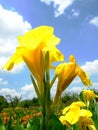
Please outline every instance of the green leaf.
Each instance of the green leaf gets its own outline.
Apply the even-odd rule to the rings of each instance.
[[[52,126],[51,130],[66,130],[66,126],[62,125],[60,121],[59,120],[56,115],[53,115],[52,120],[51,118]]]
[[[5,130],[5,126],[2,124],[0,124],[0,130]]]
[[[31,119],[27,125],[26,130],[39,130],[40,126],[40,120],[36,117],[32,119],[32,121]]]
[[[33,85],[36,93],[39,99],[40,99],[40,93],[37,85],[32,75],[30,75],[32,82]]]
[[[98,118],[93,118],[93,120],[95,124],[96,130],[98,130]]]

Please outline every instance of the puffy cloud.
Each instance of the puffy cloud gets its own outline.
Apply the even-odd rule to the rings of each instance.
[[[66,92],[71,93],[81,94],[79,93],[84,89],[86,88],[82,87],[76,86],[78,87],[73,87],[69,89],[66,90]]]
[[[21,91],[25,91],[23,92],[28,91],[32,91],[33,89],[33,85],[31,84],[27,85],[26,85],[21,88]]]
[[[34,88],[32,84],[27,84],[29,85],[25,85],[18,90],[9,88],[1,88],[0,91],[0,95],[6,96],[7,95],[11,95],[11,97],[16,97],[14,96],[21,97],[23,98],[21,99],[31,99],[38,96],[36,94]],[[3,79],[1,78],[0,78],[0,83],[2,81],[3,83]]]
[[[11,97],[16,97],[14,96],[20,97],[22,95],[14,89],[6,88],[1,88],[0,91],[0,95],[6,96],[7,95],[11,95]]]
[[[92,88],[90,89],[95,89],[98,93],[98,82],[94,82]]]
[[[92,24],[98,27],[98,16],[96,17],[94,17],[94,18],[90,20],[90,24]]]
[[[81,82],[80,78],[78,77],[77,77],[73,80],[72,84],[80,84]]]
[[[37,97],[37,96],[35,92],[34,87],[32,84],[26,84],[28,85],[24,85],[21,89],[20,92],[21,90],[21,94],[23,98],[24,99],[29,98],[27,99],[32,99],[33,97]]]
[[[40,0],[42,2],[48,5],[50,5],[52,1],[53,2],[53,0]],[[55,1],[55,0],[54,0]]]
[[[8,81],[3,79],[4,78],[0,78],[0,85],[8,85]]]
[[[96,74],[98,74],[98,60],[95,60],[91,62],[90,61],[86,62],[82,67],[83,69],[91,75]]]
[[[14,52],[16,48],[17,44],[17,36],[25,34],[23,33],[31,29],[31,26],[29,22],[24,20],[23,17],[16,12],[10,11],[12,10],[8,10],[4,9],[0,4],[0,70],[1,72],[1,67],[9,58]],[[22,68],[23,70],[23,65],[19,65],[21,66],[17,67],[19,72],[19,67],[21,71]],[[11,72],[18,72],[15,69]]]
[[[72,9],[72,15],[75,16],[79,16],[79,10]]]
[[[78,86],[67,88],[66,92],[75,93],[79,94],[82,90],[90,89],[98,91],[98,83],[97,82],[93,83],[93,86],[89,87],[89,88],[84,86],[80,86],[82,87]]]
[[[55,17],[56,17],[60,16],[58,15],[64,14],[65,8],[66,10],[69,6],[73,4],[74,0],[41,0],[41,2],[43,2],[48,5],[50,5],[52,2],[55,9],[55,13],[54,11]]]

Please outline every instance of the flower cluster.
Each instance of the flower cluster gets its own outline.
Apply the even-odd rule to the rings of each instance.
[[[88,110],[87,110],[84,108],[83,107],[87,106],[83,103],[85,102],[79,101],[75,102],[74,102],[69,106],[64,108],[62,115],[63,113],[63,115],[59,117],[61,118],[59,118],[63,125],[65,125],[69,127],[72,125],[77,124],[79,129],[80,130],[84,129],[82,130],[87,130],[88,127],[90,130],[96,130],[94,123],[91,117],[92,117],[92,113]]]
[[[23,36],[19,36],[18,39],[19,44],[17,48],[16,47],[16,51],[9,60],[3,67],[3,69],[7,69],[9,71],[16,65],[20,64],[21,62],[25,62],[29,69],[31,74],[31,79],[37,95],[41,106],[42,108],[42,113],[41,126],[40,130],[50,130],[52,121],[53,109],[58,103],[63,92],[69,85],[74,79],[78,75],[85,86],[89,86],[93,85],[87,73],[78,65],[74,56],[72,55],[69,56],[69,62],[64,62],[64,56],[60,50],[57,47],[61,39],[54,35],[54,28],[50,26],[40,26],[38,27],[33,29],[28,32],[26,32]],[[66,108],[68,112],[67,111],[67,116],[66,118],[67,122],[71,124],[75,123],[81,118],[86,118],[82,116],[83,112],[85,116],[89,118],[91,117],[91,113],[89,111],[85,111],[84,111],[80,109],[80,105],[71,105],[70,107]],[[55,83],[56,78],[58,78],[57,88],[53,103],[51,108],[50,89],[52,88],[54,81]],[[55,72],[52,80],[50,80],[50,69],[54,69]],[[53,66],[53,62],[62,62],[57,66]],[[75,114],[78,113],[75,119],[73,119],[74,114]],[[73,115],[69,120],[69,118],[71,114]],[[64,115],[66,112],[65,111],[64,109]],[[86,112],[87,112],[87,115],[85,115]]]

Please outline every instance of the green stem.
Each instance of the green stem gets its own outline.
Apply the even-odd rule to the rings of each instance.
[[[41,126],[40,130],[50,130],[51,124],[51,104],[50,100],[51,102],[50,97],[50,87],[48,86],[49,84],[47,83],[49,82],[44,80],[44,91],[45,89],[44,94],[43,100],[42,111],[42,117]]]
[[[51,128],[51,118],[52,114],[50,113],[52,113],[51,109],[51,105],[50,92],[50,80],[49,65],[49,52],[46,53],[45,62],[45,73],[43,82],[44,84],[44,94],[43,98],[42,113],[42,117],[43,115],[42,119],[41,130],[50,130]]]
[[[39,100],[40,98],[40,93],[38,89],[37,85],[32,75],[30,75],[32,82],[33,85],[35,90],[38,97]]]
[[[53,85],[58,76],[56,75],[55,75],[52,80],[50,86],[51,89]]]

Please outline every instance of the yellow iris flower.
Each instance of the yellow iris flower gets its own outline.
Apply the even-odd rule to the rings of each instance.
[[[56,95],[54,101],[54,102],[58,102],[58,97],[59,99],[62,93],[68,86],[73,80],[76,76],[79,76],[82,82],[85,86],[91,86],[92,84],[92,83],[87,73],[83,70],[82,69],[76,62],[76,60],[74,56],[72,55],[70,55],[68,64],[67,62],[59,64],[56,69],[56,73],[58,76],[58,81]]]
[[[60,39],[53,34],[54,32],[54,31],[53,27],[49,26],[41,26],[26,32],[23,36],[19,36],[18,39],[19,45],[16,49],[16,51],[9,60],[3,67],[9,71],[10,70],[16,65],[22,62],[25,62],[28,67],[29,68],[31,72],[39,83],[41,83],[43,81],[44,69],[44,61],[46,52],[49,51],[49,55],[50,65],[53,62],[58,61],[62,61],[64,60],[64,56],[63,55],[56,47],[57,43],[58,45],[60,41]]]
[[[71,123],[71,125],[76,123],[79,119],[80,111],[80,107],[84,107],[85,105],[83,102],[79,101],[75,102],[74,102],[69,106],[64,108],[63,113],[62,113],[64,117],[62,119],[62,115],[60,118],[61,122],[63,122],[63,123],[67,121],[70,125]]]
[[[95,124],[94,123],[91,117],[92,117],[92,113],[88,110],[85,110],[81,109],[80,116],[79,121],[78,119],[78,124],[80,128],[80,129],[87,130],[88,127],[89,129],[90,130],[96,130]]]
[[[83,102],[79,101],[75,102],[74,102],[69,106],[65,108],[64,109],[62,114],[64,115],[60,116],[59,120],[60,120],[62,124],[68,126],[69,123],[69,125],[73,125],[77,123],[78,123],[80,129],[83,130],[81,129],[86,130],[87,130],[87,128],[88,126],[90,130],[96,130],[93,120],[91,119],[92,115],[92,113],[88,110],[82,109],[80,108],[86,106]]]
[[[98,95],[95,94],[93,90],[83,90],[83,95],[84,95],[86,100],[90,100],[90,99],[98,97]]]

